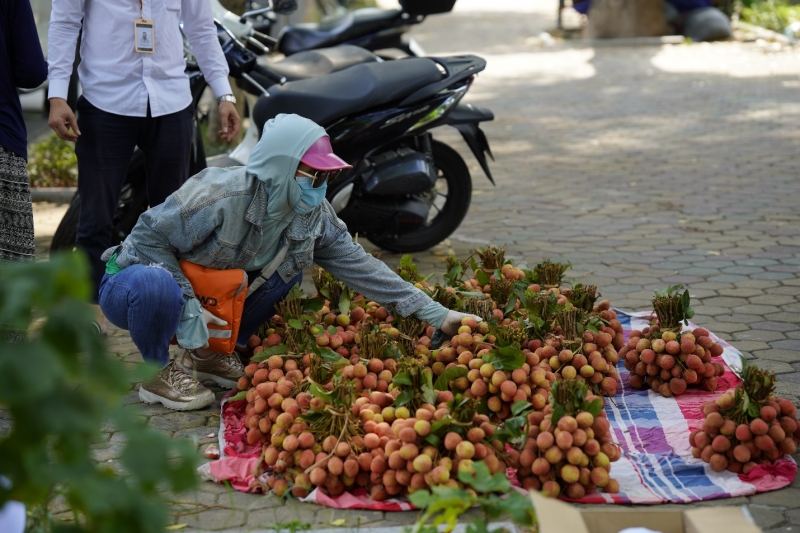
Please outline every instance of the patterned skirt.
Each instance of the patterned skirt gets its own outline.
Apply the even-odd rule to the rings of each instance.
[[[35,257],[35,248],[33,218],[30,188],[26,160],[0,146],[0,276],[6,264],[33,261]],[[7,325],[0,323],[0,340],[15,342],[23,338],[24,332],[17,331]]]
[[[32,205],[26,159],[0,147],[0,262],[11,262],[30,261],[34,260],[35,248]]]

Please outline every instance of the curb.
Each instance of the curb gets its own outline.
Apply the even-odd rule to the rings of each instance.
[[[367,528],[363,525],[352,527],[309,529],[307,533],[404,533],[411,529],[407,526],[371,527],[367,524]],[[520,533],[520,529],[513,522],[507,521],[501,522],[490,522],[487,526],[487,530],[491,533]],[[246,530],[252,533],[279,533],[286,530],[274,529],[248,529]],[[453,530],[453,533],[467,533],[467,523],[458,523]],[[216,533],[241,533],[242,529],[226,529]],[[194,531],[197,533],[212,533],[211,531],[200,529]],[[440,533],[445,531],[445,525],[441,525],[437,528]]]
[[[737,21],[733,26],[734,29],[747,33],[753,34],[754,37],[774,42],[777,42],[788,45],[794,44],[798,41],[780,33],[775,32],[766,28],[739,21]]]
[[[676,45],[686,43],[686,38],[681,35],[667,35],[669,36],[653,37],[610,38],[608,39],[568,39],[564,42],[579,46],[585,46],[597,48],[600,47],[623,47],[646,46]]]
[[[77,187],[54,187],[50,188],[44,187],[40,187],[36,188],[31,188],[31,198],[32,202],[48,202],[60,204],[70,203],[77,190]]]

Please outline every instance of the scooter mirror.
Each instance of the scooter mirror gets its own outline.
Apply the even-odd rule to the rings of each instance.
[[[297,10],[298,5],[296,0],[273,0],[273,11],[279,14],[290,14]]]

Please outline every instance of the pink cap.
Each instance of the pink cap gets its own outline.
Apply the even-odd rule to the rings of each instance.
[[[330,142],[329,137],[326,135],[319,138],[305,153],[301,158],[301,162],[317,170],[325,171],[346,169],[353,167],[334,154]]]

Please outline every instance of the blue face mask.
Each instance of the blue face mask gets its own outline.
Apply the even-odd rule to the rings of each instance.
[[[325,198],[327,187],[327,181],[315,189],[313,186],[314,179],[309,177],[297,177],[296,180],[302,191],[300,200],[295,207],[295,211],[301,214],[306,214],[310,212],[322,202]]]

